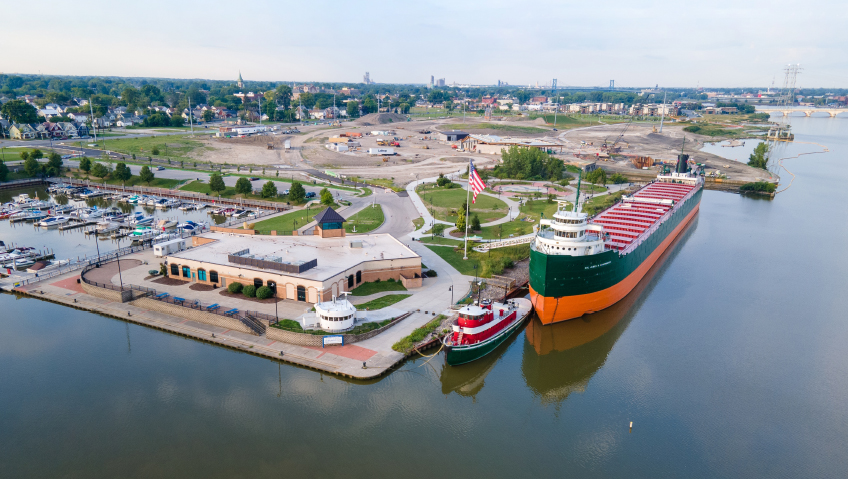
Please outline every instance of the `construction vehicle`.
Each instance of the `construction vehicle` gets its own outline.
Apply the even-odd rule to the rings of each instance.
[[[386,140],[382,139],[378,139],[377,141],[377,145],[380,146],[389,146],[389,142]]]
[[[605,138],[604,142],[601,148],[611,153],[616,153],[620,151],[620,147],[616,149],[616,146],[621,140],[633,120],[633,117],[631,117],[629,122],[624,127],[619,135],[613,143],[609,144]]]
[[[389,143],[389,146],[399,147],[401,146],[399,142],[397,141],[393,141]]]

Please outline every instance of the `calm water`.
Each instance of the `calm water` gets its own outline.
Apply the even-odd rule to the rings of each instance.
[[[4,477],[435,477],[448,474],[475,477],[844,477],[848,460],[848,320],[846,227],[848,120],[793,119],[798,139],[826,144],[831,152],[786,161],[797,178],[793,186],[773,201],[705,191],[699,216],[634,294],[609,310],[549,328],[534,322],[491,357],[465,367],[445,369],[441,357],[411,361],[385,379],[370,383],[351,382],[40,301],[0,294],[0,462]],[[788,154],[808,147],[788,144]]]

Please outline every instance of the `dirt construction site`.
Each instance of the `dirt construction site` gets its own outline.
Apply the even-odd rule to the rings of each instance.
[[[193,154],[200,160],[233,165],[256,165],[294,170],[305,169],[330,170],[345,176],[392,179],[397,186],[419,179],[457,172],[470,158],[481,168],[493,167],[500,159],[499,155],[487,155],[458,150],[455,146],[438,140],[438,132],[462,121],[461,117],[406,121],[403,115],[381,113],[369,115],[339,126],[308,124],[298,125],[299,133],[289,134],[274,132],[268,135],[239,138],[209,138],[202,140],[204,147]],[[541,120],[485,121],[477,116],[463,123],[463,131],[474,134],[555,139],[565,146],[557,156],[568,162],[576,157],[597,161],[598,165],[611,172],[622,172],[632,178],[655,177],[662,161],[673,162],[683,146],[684,133],[680,125],[666,124],[662,133],[655,132],[655,124],[633,123],[599,124],[558,132]],[[768,172],[701,151],[705,141],[717,140],[686,132],[686,149],[695,161],[706,165],[707,173],[717,170],[735,180],[753,181],[775,179]],[[336,151],[326,148],[330,138],[348,136],[355,141],[349,151]],[[649,157],[657,162],[647,170],[637,168],[631,159],[637,156]],[[369,155],[369,148],[392,148],[394,155]],[[614,154],[610,157],[602,146],[605,142],[611,144],[617,139]],[[284,147],[286,141],[290,141],[290,150]]]

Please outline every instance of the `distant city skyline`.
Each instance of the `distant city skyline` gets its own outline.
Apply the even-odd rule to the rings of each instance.
[[[79,14],[69,23],[66,8],[54,2],[40,3],[36,13],[40,25],[52,25],[53,34],[33,34],[32,26],[17,14],[0,17],[2,58],[0,68],[3,73],[231,80],[241,69],[246,81],[362,82],[366,70],[375,83],[428,84],[431,75],[451,83],[496,85],[499,80],[514,86],[545,84],[557,77],[560,86],[607,86],[612,79],[618,87],[755,87],[782,86],[782,68],[789,63],[801,63],[805,71],[798,78],[798,87],[848,87],[848,30],[840,27],[848,20],[848,9],[834,1],[812,0],[799,9],[781,2],[713,2],[697,6],[671,1],[648,1],[637,4],[616,0],[602,5],[542,0],[525,9],[513,2],[430,2],[426,6],[378,1],[357,8],[331,0],[283,5],[267,1],[241,3],[239,10],[263,13],[233,25],[232,3],[213,0],[199,7],[155,0],[139,8],[93,0],[79,0],[74,7]],[[73,31],[74,51],[54,49],[65,25]],[[326,18],[314,12],[338,12],[332,30],[326,30]],[[228,25],[228,34],[220,33],[214,25]],[[161,12],[167,11],[169,21],[162,21]],[[391,11],[391,17],[384,20],[382,14]],[[132,28],[124,25],[131,16]]]

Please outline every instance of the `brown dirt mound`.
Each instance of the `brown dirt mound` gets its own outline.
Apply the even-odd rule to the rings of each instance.
[[[537,118],[532,122],[535,124],[543,125],[547,125],[547,124],[544,118],[540,117],[541,118]]]
[[[405,115],[393,113],[375,113],[373,114],[366,115],[353,122],[356,124],[362,126],[366,126],[390,123],[404,123],[408,120]]]
[[[177,286],[186,284],[187,282],[185,281],[168,277],[160,277],[160,278],[152,281],[152,282],[165,285],[172,286]]]

